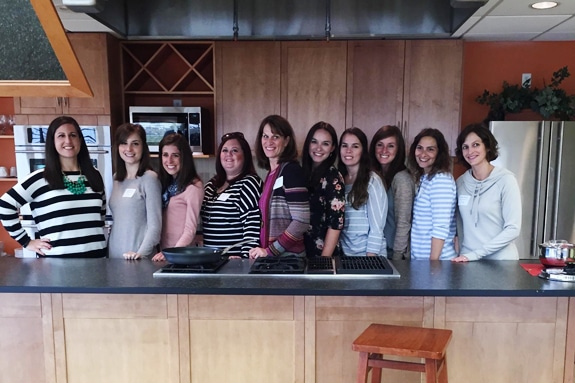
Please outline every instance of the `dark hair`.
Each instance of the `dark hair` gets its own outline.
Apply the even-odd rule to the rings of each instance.
[[[280,155],[278,162],[279,164],[292,161],[297,161],[297,150],[294,131],[290,124],[284,117],[277,115],[271,115],[264,118],[260,124],[255,143],[255,152],[258,166],[267,170],[270,170],[270,163],[263,149],[262,142],[262,138],[263,130],[266,125],[269,125],[272,132],[288,139],[288,143]]]
[[[354,209],[358,209],[367,201],[369,196],[368,191],[368,186],[370,178],[371,166],[368,150],[368,142],[367,137],[363,131],[357,127],[353,127],[345,130],[341,135],[339,145],[340,156],[343,139],[345,135],[353,135],[358,138],[362,146],[362,151],[359,163],[358,173],[348,196],[348,200]],[[340,161],[338,165],[338,169],[343,176],[347,175],[347,167]]]
[[[221,152],[224,145],[228,140],[236,139],[239,143],[244,156],[244,162],[240,174],[235,178],[228,181],[230,185],[248,175],[255,175],[256,173],[253,163],[251,148],[241,132],[235,132],[233,133],[229,133],[224,135],[217,151],[216,174],[212,179],[212,183],[216,189],[222,186],[227,180],[227,175],[221,163]]]
[[[421,176],[423,175],[424,171],[417,163],[415,156],[415,151],[420,141],[424,137],[430,137],[435,139],[437,144],[437,155],[430,171],[428,175],[429,179],[433,178],[436,173],[446,173],[450,171],[451,160],[449,154],[449,148],[443,134],[437,129],[429,128],[425,128],[415,137],[410,149],[408,160],[408,164],[410,167],[412,172],[416,178],[416,182],[419,182]]]
[[[174,178],[169,174],[165,170],[162,163],[163,147],[171,145],[176,146],[180,153],[180,170],[176,177],[177,188],[178,192],[184,191],[186,187],[200,179],[194,164],[192,152],[188,143],[184,136],[178,133],[172,133],[164,136],[159,144],[159,153],[160,157],[159,176],[162,186],[162,191],[166,191],[169,185],[173,182]]]
[[[378,130],[373,137],[370,146],[369,152],[373,167],[377,173],[381,176],[384,181],[386,188],[390,187],[394,177],[397,173],[406,169],[405,160],[406,162],[406,145],[402,134],[400,130],[397,126],[389,125],[385,125]],[[376,148],[379,141],[391,137],[395,137],[397,148],[397,152],[395,157],[389,165],[386,171],[384,172],[381,165],[376,156]]]
[[[92,190],[99,192],[104,192],[104,185],[102,177],[98,170],[93,166],[83,134],[78,123],[74,118],[67,116],[61,116],[54,119],[50,124],[47,131],[45,145],[46,165],[44,171],[44,177],[49,185],[53,189],[64,189],[64,187],[60,158],[55,146],[55,136],[57,129],[66,124],[73,125],[80,140],[80,149],[77,158],[81,173],[85,176]]]
[[[498,143],[496,139],[488,128],[488,127],[480,123],[475,123],[466,126],[457,137],[455,153],[459,162],[468,169],[472,166],[463,158],[462,147],[465,140],[470,133],[475,133],[482,141],[486,149],[486,158],[489,163],[497,158],[498,158]]]
[[[141,177],[146,171],[151,169],[150,151],[146,139],[146,133],[142,126],[138,124],[124,123],[116,128],[114,147],[114,160],[116,172],[114,178],[119,181],[123,181],[127,177],[127,172],[124,160],[121,157],[119,153],[119,147],[122,143],[126,143],[129,137],[134,134],[137,134],[141,142],[142,148],[142,154],[136,176]]]
[[[331,166],[333,166],[336,160],[337,156],[338,141],[336,132],[334,128],[331,124],[321,121],[313,125],[310,129],[304,143],[302,155],[302,166],[307,184],[308,189],[311,191],[316,187],[320,180],[326,173]],[[314,135],[319,130],[325,130],[330,135],[334,149],[325,160],[314,169],[313,166],[314,162],[309,154],[309,147]]]

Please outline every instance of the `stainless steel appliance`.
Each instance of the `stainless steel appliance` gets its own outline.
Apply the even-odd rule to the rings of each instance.
[[[499,144],[499,158],[492,163],[507,168],[515,174],[521,191],[523,210],[521,234],[516,243],[521,258],[539,257],[538,245],[550,239],[563,239],[573,242],[575,238],[575,204],[572,199],[575,194],[575,147],[575,122],[546,121],[522,122],[494,122],[489,125]]]
[[[142,126],[146,132],[146,139],[151,152],[155,153],[159,151],[159,144],[162,138],[167,134],[171,132],[177,132],[183,135],[187,139],[194,154],[203,154],[203,135],[209,132],[209,125],[208,111],[200,107],[155,107],[131,106],[129,109],[130,123],[136,123]]]
[[[40,125],[14,125],[14,132],[15,153],[18,181],[21,182],[32,172],[45,167],[45,140],[48,126]],[[112,192],[113,180],[111,137],[110,126],[81,126],[81,130],[87,145],[93,165],[100,171],[104,181],[106,195],[108,199]],[[31,237],[35,239],[36,226],[32,217],[29,205],[25,205],[19,210],[22,217],[22,225]],[[36,257],[34,253],[25,250],[24,256]],[[108,206],[107,221],[111,221],[110,211]]]

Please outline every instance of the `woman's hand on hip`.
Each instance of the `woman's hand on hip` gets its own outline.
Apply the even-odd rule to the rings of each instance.
[[[50,239],[48,238],[42,238],[40,239],[31,240],[27,246],[26,245],[26,249],[34,252],[43,256],[45,256],[44,250],[50,250],[52,247],[50,243]]]

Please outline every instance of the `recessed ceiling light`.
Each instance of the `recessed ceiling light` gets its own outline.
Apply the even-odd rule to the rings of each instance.
[[[539,10],[543,10],[553,8],[559,5],[559,3],[554,1],[542,1],[544,2],[539,2],[531,4],[530,7]]]

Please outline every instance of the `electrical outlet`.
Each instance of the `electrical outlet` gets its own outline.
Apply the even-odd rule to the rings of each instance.
[[[173,106],[176,107],[181,107],[182,105],[182,100],[180,99],[174,99],[173,102]]]
[[[531,73],[523,73],[522,76],[522,86],[525,88],[530,88],[531,84]]]

